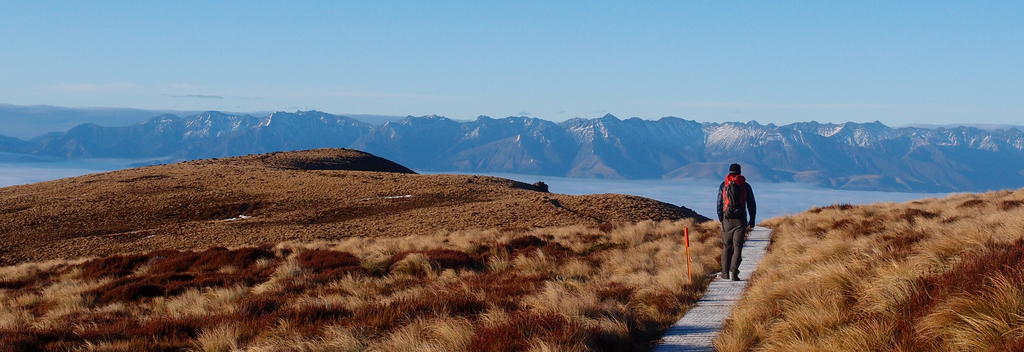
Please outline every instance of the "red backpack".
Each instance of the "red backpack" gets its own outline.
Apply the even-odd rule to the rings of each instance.
[[[746,185],[744,175],[729,174],[725,179],[722,191],[723,209],[723,218],[741,218],[745,217]]]

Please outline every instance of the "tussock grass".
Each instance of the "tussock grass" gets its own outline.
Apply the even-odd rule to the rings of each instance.
[[[353,238],[329,242],[286,242],[258,247],[216,248],[195,252],[159,251],[79,260],[24,264],[0,268],[0,345],[12,350],[128,350],[275,351],[283,347],[299,351],[547,351],[644,350],[699,297],[720,254],[717,223],[643,221],[636,224],[442,232],[427,236]],[[695,282],[687,282],[681,235],[683,226],[690,227]]]
[[[786,351],[811,350],[865,351],[1024,351],[1024,220],[1024,191],[1004,191],[973,195],[969,194],[898,204],[887,203],[864,206],[838,205],[812,209],[802,214],[768,220],[764,224],[775,229],[769,253],[759,267],[743,300],[732,314],[715,346],[722,351]]]

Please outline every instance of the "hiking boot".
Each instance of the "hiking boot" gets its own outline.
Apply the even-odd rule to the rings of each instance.
[[[724,280],[729,280],[730,278],[730,277],[729,273],[725,272],[721,272],[723,273],[720,273],[719,277]]]

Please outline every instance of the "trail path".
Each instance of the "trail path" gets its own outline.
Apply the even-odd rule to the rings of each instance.
[[[740,298],[746,287],[751,274],[755,269],[765,254],[771,233],[770,229],[762,227],[756,227],[749,235],[743,247],[740,277],[742,281],[735,282],[717,278],[711,283],[702,298],[678,321],[670,327],[654,350],[656,352],[694,351],[714,351],[713,342],[722,327],[732,308]]]

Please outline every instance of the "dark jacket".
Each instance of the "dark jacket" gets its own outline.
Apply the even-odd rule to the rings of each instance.
[[[756,219],[756,203],[753,191],[749,183],[742,183],[747,188],[745,193],[747,197],[745,213],[749,213],[749,218],[748,225],[756,224],[755,217]],[[717,212],[720,222],[723,218],[723,203],[722,194],[725,182],[721,182],[716,198],[717,196]],[[744,218],[747,216],[744,213]]]

